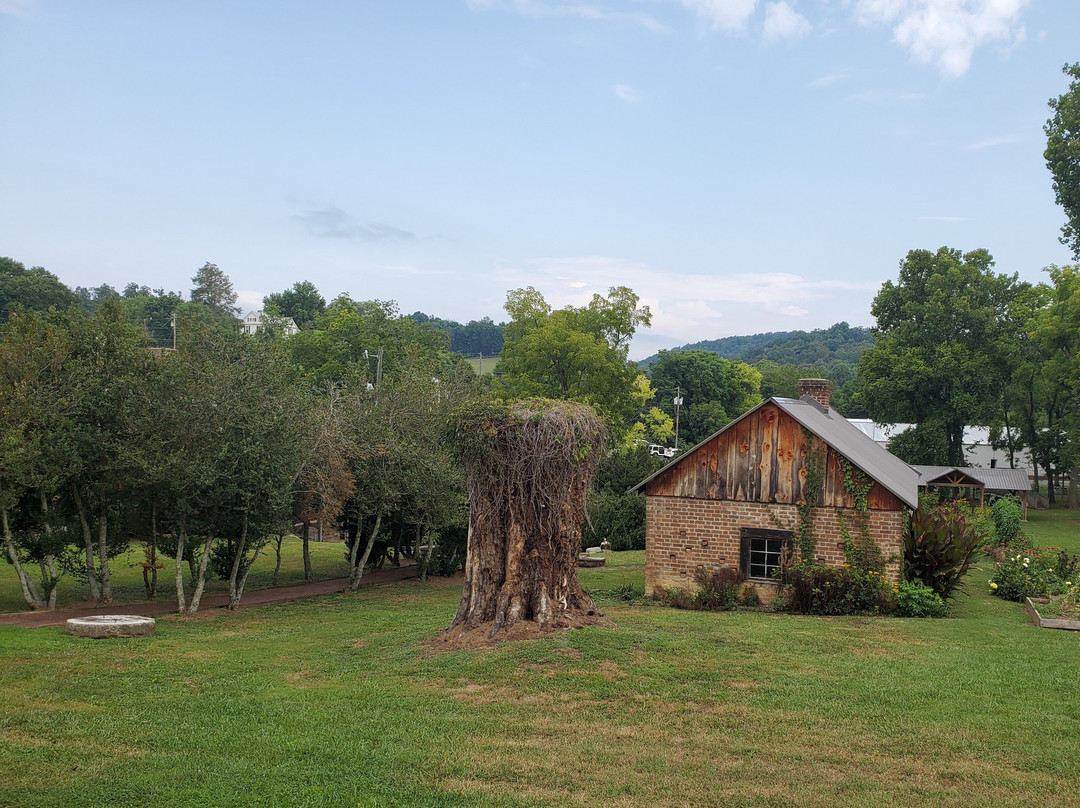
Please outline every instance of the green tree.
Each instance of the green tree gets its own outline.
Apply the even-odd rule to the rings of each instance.
[[[694,445],[761,401],[760,388],[763,374],[742,362],[732,362],[711,351],[693,349],[685,351],[660,351],[657,360],[650,366],[650,381],[658,392],[656,405],[674,418],[674,392],[679,389],[683,398],[679,428],[681,444]]]
[[[1046,164],[1052,175],[1056,202],[1062,207],[1067,217],[1067,222],[1061,229],[1060,241],[1071,249],[1076,259],[1080,259],[1080,62],[1063,66],[1063,72],[1072,78],[1067,92],[1048,101],[1053,114],[1043,127],[1047,138],[1047,147],[1044,153]]]
[[[877,422],[910,422],[936,425],[943,431],[948,447],[947,463],[963,466],[963,430],[966,424],[992,424],[1000,414],[1000,398],[1014,361],[1008,346],[1013,327],[1011,303],[1017,292],[1016,277],[992,273],[993,258],[983,249],[964,254],[944,246],[936,252],[912,250],[901,264],[898,282],[886,281],[874,300],[872,310],[877,322],[875,347],[864,352],[858,366],[862,387],[858,397]]]
[[[14,309],[18,306],[30,311],[43,313],[51,307],[65,308],[77,302],[77,296],[54,275],[38,265],[27,269],[22,263],[8,257],[0,257],[0,324],[6,321]]]
[[[204,303],[216,314],[235,316],[239,314],[239,310],[236,306],[237,295],[229,278],[216,264],[208,262],[198,269],[192,280],[195,285],[191,291],[191,301]]]
[[[509,291],[505,308],[512,318],[504,328],[504,342],[496,385],[497,392],[511,398],[539,397],[578,401],[592,405],[602,414],[613,437],[619,438],[633,420],[639,409],[639,401],[635,395],[638,370],[627,358],[629,342],[638,327],[648,326],[652,316],[647,307],[638,307],[638,297],[626,287],[613,287],[606,298],[596,294],[588,306],[554,310],[534,287]]]
[[[308,281],[298,281],[288,290],[265,296],[263,300],[264,309],[279,316],[292,318],[298,328],[305,330],[314,327],[316,320],[326,309],[326,301],[314,284]]]

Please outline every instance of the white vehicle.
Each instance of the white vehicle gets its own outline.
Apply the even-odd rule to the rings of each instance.
[[[649,446],[650,454],[670,458],[675,456],[676,450],[673,448],[651,443]]]

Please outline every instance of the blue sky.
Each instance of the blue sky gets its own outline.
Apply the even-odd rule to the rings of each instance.
[[[732,334],[871,323],[870,301],[910,248],[988,248],[1001,270],[1039,281],[1042,267],[1071,261],[1057,237],[1063,221],[1042,156],[1048,99],[1068,88],[1061,65],[1080,59],[1080,2],[1061,0],[470,0],[365,2],[0,0],[0,254],[52,270],[69,286],[136,283],[188,292],[196,268],[210,260],[230,275],[246,309],[299,280],[312,280],[328,299],[341,292],[463,321],[488,316],[501,321],[506,290],[532,283],[555,305],[580,304],[612,285],[630,285],[653,310],[653,327],[636,338],[631,355]]]

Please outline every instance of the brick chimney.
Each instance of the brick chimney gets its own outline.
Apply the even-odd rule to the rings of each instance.
[[[827,379],[815,378],[817,379],[799,379],[797,388],[799,397],[804,399],[808,396],[822,406],[827,412],[830,405],[830,396],[832,388],[832,383]]]

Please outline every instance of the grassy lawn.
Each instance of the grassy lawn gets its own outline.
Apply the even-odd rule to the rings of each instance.
[[[619,553],[603,568],[581,571],[581,579],[616,625],[562,633],[545,640],[474,651],[431,652],[423,642],[451,621],[460,592],[460,580],[409,581],[361,592],[240,612],[158,620],[158,635],[146,640],[79,641],[56,629],[0,629],[0,806],[123,805],[186,806],[698,806],[1080,806],[1076,768],[1080,755],[1080,689],[1076,681],[1080,634],[1032,628],[1019,606],[986,595],[991,564],[980,564],[949,619],[811,618],[751,612],[705,614],[623,602],[602,593],[643,579],[643,553]],[[1038,542],[1051,543],[1042,532],[1067,534],[1068,522],[1056,514],[1028,525]]]
[[[497,355],[495,356],[484,356],[482,362],[482,374],[481,371],[481,359],[478,357],[467,357],[466,361],[477,375],[492,375],[501,358]]]
[[[110,561],[113,602],[126,603],[146,600],[146,595],[142,575],[142,566],[145,556],[140,545]],[[348,566],[344,556],[344,545],[337,542],[309,542],[314,577],[318,580],[348,576]],[[295,537],[285,537],[282,548],[282,565],[278,585],[303,582],[302,541]],[[0,563],[0,613],[26,611],[14,568],[8,563]],[[87,586],[69,574],[64,574],[58,587],[57,604],[59,608],[88,604]],[[275,554],[272,546],[266,546],[248,578],[245,590],[269,587],[273,577]],[[175,566],[172,558],[159,558],[167,566],[158,572],[158,600],[175,600]],[[208,570],[206,593],[228,592],[228,581],[220,581]],[[39,580],[38,570],[34,568],[29,571]]]

